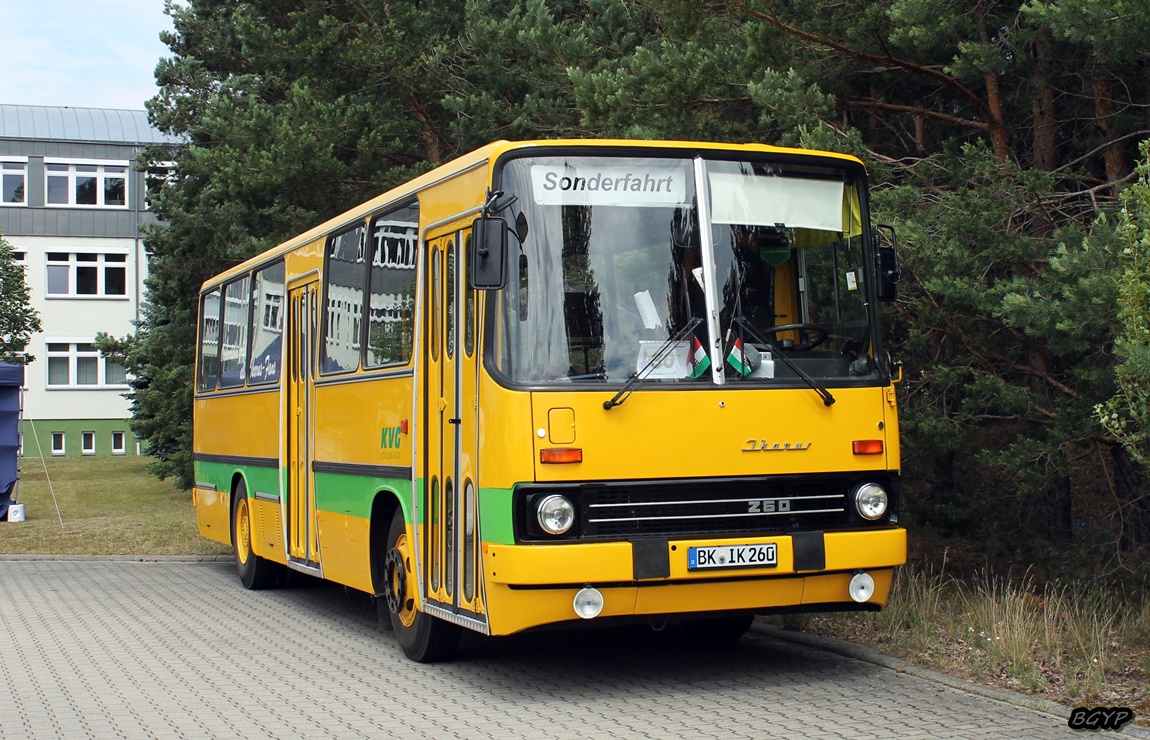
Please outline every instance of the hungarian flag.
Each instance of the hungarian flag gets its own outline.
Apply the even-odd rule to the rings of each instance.
[[[736,371],[741,376],[748,376],[752,372],[752,368],[746,356],[741,338],[736,338],[727,356],[726,360]]]
[[[697,337],[692,337],[692,347],[690,359],[692,368],[690,378],[700,378],[711,366],[709,356]]]

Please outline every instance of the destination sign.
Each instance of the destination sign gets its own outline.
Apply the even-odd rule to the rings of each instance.
[[[567,166],[533,165],[531,171],[534,199],[542,205],[606,205],[629,206],[676,206],[684,203],[689,172],[678,166],[612,166],[590,165]]]

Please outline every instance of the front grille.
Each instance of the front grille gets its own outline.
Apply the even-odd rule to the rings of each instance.
[[[719,483],[612,487],[599,490],[585,490],[580,498],[584,538],[624,538],[640,536],[662,536],[767,532],[820,529],[844,522],[846,491],[815,482],[781,481],[734,481]]]
[[[578,524],[564,539],[628,539],[648,537],[719,536],[782,533],[833,529],[860,523],[847,497],[863,479],[882,483],[893,496],[894,492],[885,476],[862,478],[857,475],[818,475],[739,479],[642,482],[618,482],[529,487],[524,492],[521,511],[526,515],[533,510],[530,501],[541,495],[561,493],[571,498],[579,513]],[[555,538],[540,535],[529,516],[524,516],[522,534],[531,540]]]

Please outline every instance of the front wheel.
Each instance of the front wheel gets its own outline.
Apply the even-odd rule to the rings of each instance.
[[[376,600],[380,621],[388,620],[405,655],[416,662],[430,663],[448,659],[455,653],[461,634],[460,628],[419,610],[416,605],[417,577],[413,567],[413,548],[408,537],[402,509],[397,508],[389,529],[386,549],[382,557],[384,596]]]
[[[232,523],[232,539],[238,576],[245,588],[253,590],[267,589],[275,585],[278,565],[255,554],[252,548],[252,534],[251,512],[244,482],[239,481],[234,496]]]

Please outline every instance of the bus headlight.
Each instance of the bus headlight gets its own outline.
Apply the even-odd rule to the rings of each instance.
[[[570,500],[561,495],[554,494],[545,497],[539,503],[537,509],[537,521],[542,530],[552,535],[559,535],[568,531],[574,523],[575,515],[574,507]]]
[[[859,516],[870,521],[874,521],[883,517],[887,512],[889,500],[886,491],[876,483],[865,483],[856,488],[854,495],[854,505]]]

